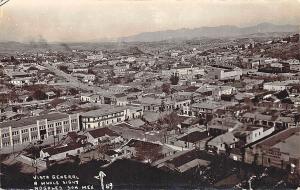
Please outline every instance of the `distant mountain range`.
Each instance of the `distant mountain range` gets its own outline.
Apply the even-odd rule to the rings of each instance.
[[[263,33],[299,33],[300,29],[300,26],[294,25],[277,25],[269,23],[262,23],[257,25],[248,27],[240,27],[229,25],[213,27],[203,27],[191,29],[185,29],[171,30],[152,32],[147,32],[134,35],[126,37],[119,38],[118,41],[123,42],[151,42],[169,40],[173,40],[180,39],[185,40],[197,38],[209,38],[232,37],[236,37],[250,35],[258,33],[262,34]]]

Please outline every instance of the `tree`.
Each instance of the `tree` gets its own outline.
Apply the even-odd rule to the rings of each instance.
[[[70,88],[72,89],[69,89],[69,93],[72,95],[75,95],[79,93],[80,92],[76,89],[74,88]]]
[[[173,74],[170,78],[171,84],[173,85],[177,85],[179,81],[179,77],[178,76]]]
[[[173,112],[169,114],[164,117],[163,120],[164,123],[168,124],[168,129],[166,130],[170,130],[169,131],[174,129],[178,129],[177,125],[180,124],[180,120],[179,117],[176,112]]]
[[[151,163],[162,158],[162,146],[160,145],[147,146],[147,144],[142,144],[136,147],[135,146],[136,155],[137,159],[141,161],[148,161],[146,162]]]
[[[41,90],[38,89],[34,91],[33,96],[35,99],[39,100],[43,100],[47,99],[47,95]]]
[[[105,159],[105,154],[109,149],[109,145],[107,144],[100,144],[96,149],[98,154],[98,158],[101,158],[102,156],[102,159]]]
[[[66,73],[70,72],[68,71],[68,67],[64,65],[61,65],[57,67],[59,68],[59,69]]]
[[[171,93],[170,92],[170,84],[166,83],[165,82],[162,86],[162,91],[167,94]]]

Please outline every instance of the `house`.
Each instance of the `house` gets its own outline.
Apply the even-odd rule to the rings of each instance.
[[[105,128],[101,128],[85,132],[85,136],[87,136],[87,141],[95,146],[100,144],[101,143],[105,142],[114,143],[119,143],[123,141],[123,138],[115,132],[106,127]]]
[[[227,133],[220,135],[214,138],[207,143],[209,149],[216,151],[218,153],[222,152],[226,152],[227,148],[234,148],[236,143],[238,142],[238,139],[234,136],[232,132],[227,132]]]
[[[194,131],[187,134],[181,135],[175,139],[177,140],[169,143],[173,144],[172,145],[178,146],[184,148],[190,149],[197,148],[203,150],[205,149],[207,141],[211,138],[209,135],[210,134],[206,131]]]
[[[116,94],[114,95],[115,99],[115,105],[120,106],[124,106],[128,104],[128,102],[126,94],[122,93],[120,94]]]
[[[104,57],[102,52],[101,52],[98,54],[88,55],[87,58],[87,60],[95,61],[99,61],[103,59],[103,57]]]
[[[16,78],[11,80],[10,83],[15,86],[21,87],[23,86],[30,85],[32,82],[31,83],[32,77],[24,77],[22,78]]]
[[[180,151],[161,159],[154,162],[151,165],[160,169],[166,171],[181,173],[186,173],[192,171],[196,168],[197,168],[199,173],[205,171],[210,164],[211,162],[210,160],[212,159],[210,155],[204,154],[200,151],[195,149],[191,150]]]
[[[270,91],[279,91],[288,90],[290,88],[295,84],[299,84],[300,82],[299,80],[287,80],[285,81],[279,81],[264,83],[263,85],[263,89]]]
[[[78,73],[76,72],[83,73],[88,73],[88,68],[84,67],[76,67],[78,68],[73,68],[72,71],[74,73]]]
[[[102,99],[100,95],[91,93],[87,93],[85,94],[81,94],[80,99],[82,102],[89,102],[98,103],[102,103]]]
[[[240,122],[230,117],[225,117],[227,118],[213,118],[208,124],[208,128],[209,134],[213,136],[217,136],[225,133],[230,132],[243,126],[244,125]]]
[[[279,116],[278,114],[274,113],[271,115],[262,114],[258,113],[253,113],[247,112],[243,114],[239,119],[242,123],[246,123],[250,124],[266,126],[271,126],[269,127],[275,126],[276,131],[277,130],[280,130],[285,129],[289,127],[294,127],[295,125],[295,121],[293,118],[286,116]]]
[[[217,101],[204,101],[206,102],[202,102],[191,104],[191,110],[193,115],[196,115],[201,117],[205,117],[211,115],[212,115],[218,110],[224,110],[229,107],[233,106],[237,104],[237,102],[233,102]]]
[[[122,152],[122,155],[130,158],[134,158],[139,161],[151,163],[166,156],[171,155],[173,151],[169,148],[166,146],[156,143],[149,142],[135,139],[130,139],[129,141],[118,150],[118,152]]]
[[[195,117],[188,117],[188,118],[184,120],[184,121],[180,123],[178,127],[181,129],[187,128],[200,127],[200,124],[201,120],[199,118]]]
[[[92,74],[86,74],[82,75],[83,77],[83,81],[89,83],[87,82],[91,82],[95,81],[96,77],[96,75]]]
[[[266,126],[250,125],[246,125],[244,126],[239,128],[233,131],[234,135],[247,145],[248,144],[253,143],[267,136],[272,134],[275,130],[275,128],[273,125],[272,127]]]
[[[65,159],[69,157],[70,156],[75,156],[87,150],[90,145],[86,140],[86,136],[80,135],[79,135],[75,132],[70,132],[62,138],[56,145],[50,147],[44,148],[40,151],[40,158],[46,160],[50,160],[56,161]]]
[[[56,97],[56,95],[53,91],[50,91],[45,93],[47,95],[48,99],[52,99]]]
[[[40,158],[43,159],[56,161],[65,159],[69,157],[70,156],[74,156],[78,155],[84,151],[84,144],[78,143],[70,143],[68,144],[59,145],[55,146],[46,148],[43,148],[40,152]]]

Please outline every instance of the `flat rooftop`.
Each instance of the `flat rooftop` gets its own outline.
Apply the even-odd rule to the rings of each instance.
[[[294,156],[299,157],[300,157],[300,151],[299,147],[300,139],[300,128],[289,128],[274,135],[264,140],[256,145],[256,146],[268,149],[275,148],[281,149],[280,150],[280,152],[288,153]]]
[[[49,121],[57,120],[65,118],[69,117],[68,116],[68,114],[60,113],[50,113],[52,114],[48,114],[37,116],[25,118],[23,118],[19,120],[14,120],[0,123],[0,128],[3,128],[11,126],[13,128],[17,128],[26,126],[36,124],[37,121],[39,120],[43,120],[47,119]]]
[[[288,153],[291,155],[298,157],[300,157],[300,150],[299,146],[300,140],[300,133],[298,132],[284,140],[274,145],[273,147],[276,148],[280,149],[281,152]]]
[[[84,117],[95,117],[102,116],[118,112],[120,112],[124,111],[127,107],[118,107],[107,105],[100,105],[103,106],[99,109],[93,110],[86,112],[82,113],[81,115]]]
[[[204,101],[206,102],[195,103],[191,105],[193,109],[194,108],[210,109],[215,109],[219,108],[219,109],[223,107],[230,106],[232,106],[238,103],[234,102],[230,102],[218,101],[220,102],[212,101]]]

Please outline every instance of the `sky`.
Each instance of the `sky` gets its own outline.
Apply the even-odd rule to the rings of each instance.
[[[275,24],[300,24],[300,0],[11,0],[0,8],[0,41],[15,41],[26,42],[44,40],[51,42],[78,42],[98,40],[113,39],[120,37],[128,36],[143,32],[148,32],[173,29],[188,28],[195,28],[203,26],[214,26],[225,25],[248,26],[258,24],[264,22],[269,22]]]

